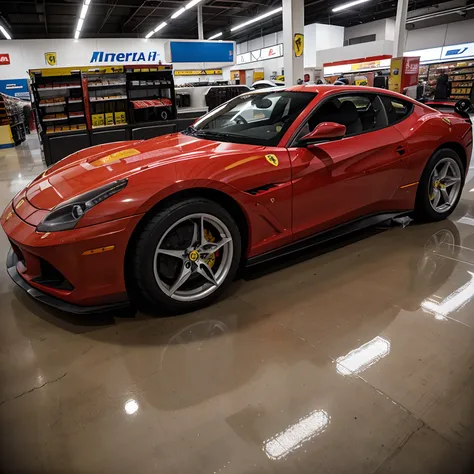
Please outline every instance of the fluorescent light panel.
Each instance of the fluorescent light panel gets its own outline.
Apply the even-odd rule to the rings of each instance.
[[[185,7],[186,10],[188,10],[192,8],[200,2],[202,0],[193,0],[189,2]]]
[[[185,8],[182,8],[178,10],[171,16],[171,19],[175,19],[179,17],[181,14],[185,12]]]
[[[332,9],[332,12],[336,12],[355,6],[359,4],[366,2],[370,0],[354,0],[354,1],[344,4],[343,4]]]
[[[167,22],[163,22],[155,28],[154,33],[158,32],[159,31],[165,27],[166,25],[167,27]]]
[[[231,31],[235,31],[262,20],[277,13],[282,12],[282,7],[281,7],[274,10],[272,10],[266,13],[246,22],[231,28]],[[363,0],[366,1],[368,0]]]
[[[212,40],[221,36],[222,36],[223,33],[221,32],[218,33],[208,38],[208,40]]]
[[[84,0],[83,2],[76,29],[74,36],[75,39],[79,39],[80,33],[82,29],[84,22],[91,0]]]
[[[4,27],[0,25],[0,30],[4,36],[7,40],[11,40],[12,39],[10,35]]]

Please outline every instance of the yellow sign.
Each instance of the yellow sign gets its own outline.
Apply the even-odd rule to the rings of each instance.
[[[355,85],[360,86],[368,86],[368,79],[366,78],[355,79]]]
[[[389,81],[389,90],[396,92],[401,92],[401,76],[402,58],[392,58],[391,61]]]
[[[132,148],[130,149],[122,150],[109,155],[91,162],[90,164],[95,167],[101,166],[103,165],[112,163],[120,160],[121,159],[126,158],[140,154],[138,150]]]
[[[254,83],[256,81],[263,80],[264,78],[264,71],[254,71],[253,75],[253,79]]]
[[[271,164],[274,166],[278,166],[279,162],[278,163],[278,158],[273,154],[267,154],[269,155],[265,155],[266,160]]]
[[[381,61],[379,60],[375,60],[377,61],[364,62],[351,64],[351,69],[352,71],[356,71],[364,69],[373,69],[381,66]]]
[[[200,70],[175,70],[174,73],[175,76],[185,76],[206,75],[222,75],[222,69],[204,69]]]
[[[294,35],[294,47],[295,57],[299,57],[303,55],[304,47],[304,35],[298,33]]]
[[[49,52],[45,53],[45,58],[46,64],[50,65],[51,66],[56,66],[57,62],[57,53],[55,52]]]

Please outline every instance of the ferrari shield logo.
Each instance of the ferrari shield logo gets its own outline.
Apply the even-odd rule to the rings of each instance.
[[[57,62],[57,53],[55,52],[49,52],[45,53],[45,58],[46,64],[50,65],[51,66],[56,66]]]
[[[279,162],[278,163],[278,158],[273,154],[267,154],[269,155],[265,155],[266,160],[271,164],[274,166],[278,166]]]
[[[295,34],[294,37],[294,48],[295,56],[298,57],[302,56],[304,49],[304,35],[302,34]]]
[[[443,121],[449,125],[451,125],[451,122],[449,118],[443,117],[445,118],[442,118]]]

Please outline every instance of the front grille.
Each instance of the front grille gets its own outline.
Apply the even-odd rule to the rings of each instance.
[[[10,240],[10,243],[13,251],[17,257],[19,261],[23,263],[26,267],[25,259],[23,254],[20,248]]]
[[[40,276],[34,278],[32,281],[39,284],[52,288],[71,291],[74,289],[73,285],[54,267],[48,262],[41,258],[39,258],[40,262],[40,269],[41,273]]]

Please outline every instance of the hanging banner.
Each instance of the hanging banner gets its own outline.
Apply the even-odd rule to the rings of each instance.
[[[207,69],[199,70],[195,69],[197,70],[175,70],[174,73],[175,76],[187,76],[206,75],[222,75],[222,69]]]

